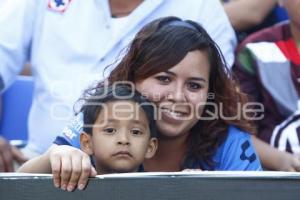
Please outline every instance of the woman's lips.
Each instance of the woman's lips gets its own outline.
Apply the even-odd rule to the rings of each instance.
[[[187,112],[175,111],[172,110],[167,108],[163,108],[159,110],[161,110],[161,116],[163,120],[173,123],[177,123],[183,120],[187,119],[188,115],[189,116]]]

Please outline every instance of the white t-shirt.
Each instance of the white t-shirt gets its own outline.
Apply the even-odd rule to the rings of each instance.
[[[112,34],[114,38],[117,38],[118,36],[126,25],[128,23],[130,23],[130,15],[128,16],[115,18],[111,18],[111,26]]]

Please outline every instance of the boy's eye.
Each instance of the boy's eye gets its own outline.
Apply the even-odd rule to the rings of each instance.
[[[155,77],[159,82],[164,83],[165,83],[165,84],[170,82],[171,80],[171,78],[167,76],[161,75]]]
[[[193,82],[189,82],[191,83],[188,83],[188,88],[192,90],[197,90],[202,88],[201,84]]]
[[[104,132],[109,134],[113,134],[117,131],[116,130],[115,128],[106,128],[105,127]]]
[[[142,133],[143,132],[139,129],[132,129],[131,132],[133,135],[141,135]]]

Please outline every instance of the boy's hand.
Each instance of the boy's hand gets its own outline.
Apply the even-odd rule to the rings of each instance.
[[[79,149],[69,146],[65,145],[55,146],[55,147],[51,149],[49,156],[53,177],[55,187],[59,187],[64,190],[73,191],[77,187],[81,190],[85,188],[89,177],[93,177],[97,175],[96,169],[92,166],[89,155],[85,153]]]

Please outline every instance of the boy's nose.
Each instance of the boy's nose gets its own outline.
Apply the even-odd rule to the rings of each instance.
[[[119,133],[118,136],[118,144],[127,145],[129,144],[129,140],[128,135],[126,132],[127,131],[123,131]]]

